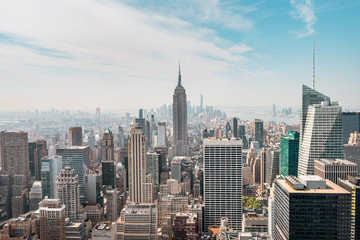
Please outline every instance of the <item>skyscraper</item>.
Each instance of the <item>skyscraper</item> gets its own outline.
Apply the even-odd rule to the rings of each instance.
[[[273,236],[273,240],[294,239],[350,239],[350,234],[351,194],[347,191],[329,180],[325,180],[315,175],[301,176],[298,179],[292,176],[288,176],[284,179],[276,179],[274,186],[274,211],[271,213],[274,221]]]
[[[173,100],[173,132],[174,150],[175,148],[174,155],[177,156],[184,156],[188,154],[187,126],[187,108],[186,93],[184,88],[181,83],[180,64],[179,67],[178,84],[174,91]]]
[[[305,125],[307,120],[308,108],[311,105],[315,104],[319,104],[324,101],[330,101],[330,98],[319,92],[305,85],[302,85],[302,104],[300,130],[300,136],[301,138],[300,143],[304,136]]]
[[[339,159],[334,160],[332,159],[316,159],[314,163],[314,174],[319,176],[325,179],[327,179],[337,184],[339,178],[343,179],[347,179],[348,176],[352,176],[357,174],[357,170],[358,166],[354,163],[347,160]]]
[[[39,181],[41,180],[41,159],[44,157],[48,156],[48,154],[47,145],[45,139],[39,139],[35,142],[29,143],[29,163],[31,174],[31,176],[35,176],[35,179]]]
[[[254,125],[255,129],[254,127],[255,131],[254,129],[255,135],[255,142],[256,140],[259,144],[260,149],[262,147],[263,147],[264,138],[263,133],[263,121],[259,119],[255,119]]]
[[[280,152],[278,148],[270,148],[266,150],[266,174],[265,172],[266,178],[266,182],[270,184],[273,182],[277,175],[279,175],[279,168]]]
[[[29,165],[28,135],[26,132],[25,132],[15,130],[11,131],[4,131],[0,132],[0,165],[1,169],[0,182],[0,194],[4,198],[7,214],[7,218],[13,217],[17,217],[27,211],[27,202],[26,197],[28,192],[30,172]]]
[[[215,139],[204,139],[204,144],[205,186],[204,185],[205,193],[204,199],[205,201],[205,231],[208,231],[208,227],[212,225],[217,224],[222,217],[227,217],[231,226],[237,231],[240,231],[242,227],[242,140]]]
[[[128,146],[129,146],[128,153],[129,151],[128,160],[128,170],[129,186],[129,190],[130,202],[139,203],[151,203],[153,200],[148,199],[147,192],[148,188],[154,187],[152,183],[147,183],[147,168],[146,141],[143,129],[138,126],[136,126],[131,129],[129,137]]]
[[[83,141],[82,136],[82,128],[80,127],[70,127],[69,130],[69,145],[70,147],[75,146],[82,146]]]
[[[40,239],[45,240],[61,239],[65,239],[66,231],[66,220],[65,205],[61,203],[59,199],[49,199],[46,196],[43,201],[39,203],[40,219]]]
[[[42,200],[42,194],[41,181],[35,181],[29,193],[30,207],[29,206],[30,211],[36,211],[38,208],[39,210],[39,204]]]
[[[289,131],[287,137],[282,136],[280,142],[280,175],[284,177],[290,175],[297,176],[298,171],[298,167],[299,145],[299,140],[300,136],[299,132],[293,132]]]
[[[102,181],[103,185],[115,187],[115,172],[114,153],[114,146],[113,137],[112,133],[110,129],[108,129],[103,133],[102,144]]]
[[[308,175],[314,174],[314,160],[322,158],[331,159],[344,159],[343,139],[342,132],[342,109],[338,102],[331,102],[325,101],[320,104],[315,104],[308,106],[308,110],[303,136],[300,142],[298,175]]]
[[[57,191],[56,198],[60,199],[61,203],[66,206],[65,211],[65,215],[71,219],[69,220],[76,220],[78,215],[80,212],[80,189],[78,177],[75,173],[75,171],[68,166],[61,170],[56,183],[57,185]]]
[[[56,194],[56,183],[58,176],[60,172],[63,167],[62,158],[61,156],[54,155],[52,156],[46,157],[42,159],[41,160],[41,175],[42,191],[42,195],[43,197],[47,196],[50,198],[55,198]]]
[[[80,195],[83,199],[84,193],[84,168],[90,168],[90,148],[86,146],[75,146],[65,149],[56,149],[56,155],[58,155],[62,157],[63,165],[63,167],[68,166],[75,170],[75,174],[78,175],[80,188]]]
[[[166,127],[166,123],[164,122],[159,122],[158,125],[157,146],[154,147],[166,147],[167,145]]]
[[[233,131],[232,129],[233,133],[233,137],[238,138],[239,137],[238,134],[238,130],[237,132],[238,126],[238,122],[237,118],[234,117],[233,120]]]

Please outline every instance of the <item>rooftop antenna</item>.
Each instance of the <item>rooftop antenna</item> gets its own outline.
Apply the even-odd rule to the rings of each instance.
[[[313,61],[312,59],[313,64],[313,68],[312,83],[312,87],[314,91],[315,89],[315,37],[313,40]]]

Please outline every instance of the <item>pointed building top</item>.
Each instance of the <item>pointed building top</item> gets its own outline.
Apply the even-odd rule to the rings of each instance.
[[[131,126],[134,126],[135,125],[135,121],[133,117],[132,119]]]
[[[181,75],[180,64],[180,60],[179,62],[179,68],[178,81],[178,87],[181,86],[182,86],[181,83]]]

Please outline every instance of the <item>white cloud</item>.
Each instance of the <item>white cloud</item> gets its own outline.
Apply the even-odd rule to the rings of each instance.
[[[113,0],[56,0],[52,1],[42,0],[26,1],[3,0],[0,4],[0,34],[5,33],[11,36],[19,36],[23,41],[31,43],[31,47],[25,44],[11,44],[0,41],[1,54],[0,61],[0,85],[11,88],[18,87],[19,93],[43,105],[37,107],[65,107],[76,102],[80,102],[78,107],[90,107],[99,104],[99,99],[91,97],[109,91],[105,95],[122,103],[137,106],[147,104],[153,107],[171,101],[171,89],[176,85],[177,63],[181,59],[184,85],[192,86],[194,93],[205,87],[217,89],[220,75],[225,74],[221,81],[231,81],[231,77],[226,76],[230,71],[240,76],[245,73],[239,67],[246,68],[246,60],[245,53],[253,49],[249,46],[239,42],[235,43],[220,37],[211,29],[195,25],[189,21],[151,11],[145,11]],[[21,101],[18,106],[7,106],[6,100],[11,92],[0,96],[0,108],[6,109],[15,107],[26,108],[34,106],[31,101]],[[41,54],[33,48],[37,47],[68,54],[69,58],[59,58]],[[214,6],[209,8],[209,18],[219,2],[213,0]],[[54,96],[60,96],[61,100],[52,98]],[[41,101],[45,98],[53,101]],[[193,90],[189,89],[190,97]]]
[[[312,3],[311,0],[290,0],[290,2],[294,9],[290,12],[290,16],[294,18],[299,19],[303,21],[305,25],[305,29],[304,30],[299,32],[295,32],[296,36],[299,38],[305,37],[310,35],[314,33],[314,29],[313,27],[316,22],[317,19],[314,12],[314,8]]]

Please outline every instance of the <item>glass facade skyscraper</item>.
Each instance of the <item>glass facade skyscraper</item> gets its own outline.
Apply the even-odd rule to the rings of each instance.
[[[280,142],[280,175],[284,177],[290,175],[297,176],[298,168],[299,143],[299,140],[300,136],[299,132],[290,132],[289,130],[287,137],[282,136]]]

